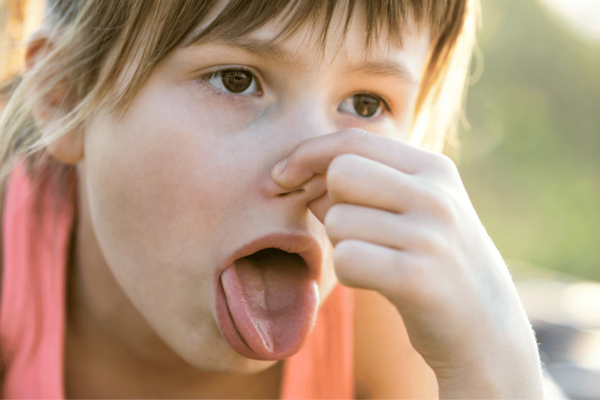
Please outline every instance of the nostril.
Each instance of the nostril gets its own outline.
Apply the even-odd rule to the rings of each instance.
[[[298,189],[287,192],[282,193],[278,194],[278,197],[285,197],[295,193],[303,192],[307,191],[305,189],[301,188],[302,189]]]

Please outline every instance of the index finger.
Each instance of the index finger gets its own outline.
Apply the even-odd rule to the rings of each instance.
[[[384,164],[409,174],[414,174],[420,171],[424,166],[423,154],[428,152],[394,139],[388,138],[360,129],[353,128],[342,131],[311,138],[302,142],[283,160],[276,165],[272,171],[271,176],[278,185],[285,188],[294,188],[300,186],[315,174],[325,174],[329,165],[333,159],[342,154],[353,154],[365,157]]]

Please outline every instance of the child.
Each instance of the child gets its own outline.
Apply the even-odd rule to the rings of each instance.
[[[5,395],[9,397],[224,397],[349,397],[356,381],[359,396],[398,397],[427,395],[427,371],[408,349],[410,343],[434,373],[441,398],[542,398],[540,365],[534,337],[504,263],[475,214],[453,163],[439,153],[459,111],[475,29],[476,0],[297,1],[199,0],[51,0],[44,25],[30,37],[26,51],[26,72],[11,94],[0,121],[0,156],[6,183],[3,229],[4,254],[0,329],[6,361]],[[352,291],[347,287],[371,290],[356,292],[355,342],[352,333]]]

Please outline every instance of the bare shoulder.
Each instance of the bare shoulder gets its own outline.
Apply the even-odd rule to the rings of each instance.
[[[396,308],[384,297],[375,291],[355,290],[355,372],[356,394],[357,398],[437,398],[437,384],[433,372],[411,345],[401,317]]]

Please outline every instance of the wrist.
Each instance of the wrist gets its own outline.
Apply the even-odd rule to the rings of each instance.
[[[537,347],[533,335],[527,335],[531,337],[508,339],[495,346],[490,345],[485,354],[473,362],[459,367],[447,367],[434,369],[438,382],[440,399],[473,398],[500,399],[520,398],[543,399],[541,364]]]

